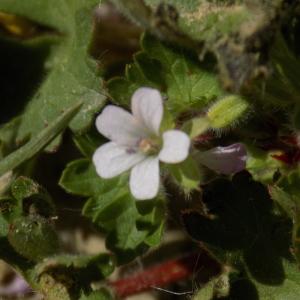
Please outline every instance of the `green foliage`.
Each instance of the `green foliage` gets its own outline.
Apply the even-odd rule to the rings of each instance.
[[[38,214],[47,217],[53,216],[55,213],[55,207],[52,198],[44,188],[32,180],[28,178],[24,177],[19,177],[12,183],[11,188],[11,193],[14,198],[19,202],[22,207],[23,211],[30,214]]]
[[[9,196],[2,197],[0,203],[1,217],[5,219],[8,224],[20,219],[21,218],[27,216],[41,218],[49,218],[55,214],[55,208],[52,199],[46,190],[38,184],[32,180],[28,178],[24,177],[19,177],[12,182],[10,187],[11,195]],[[43,223],[45,220],[40,221]],[[4,234],[7,235],[8,231]]]
[[[199,186],[201,182],[201,173],[197,164],[191,157],[190,157],[186,159],[186,160],[179,164],[175,165],[169,165],[168,168],[173,178],[178,185],[187,193],[195,189],[199,189]]]
[[[8,238],[9,242],[16,252],[22,256],[30,260],[35,261],[39,261],[47,257],[55,254],[59,252],[60,250],[57,234],[51,225],[46,219],[39,217],[34,216],[30,217],[22,217],[15,220],[14,222],[10,223],[10,229],[8,234]]]
[[[165,45],[149,35],[146,34],[142,40],[142,47],[143,51],[134,56],[134,63],[127,66],[125,78],[115,78],[109,81],[107,85],[108,91],[113,100],[122,105],[128,105],[130,99],[134,91],[141,86],[148,86],[160,89],[166,93],[168,100],[166,103],[168,110],[175,116],[190,109],[201,109],[206,108],[207,104],[223,94],[222,90],[214,73],[209,71],[203,66],[190,54]]]
[[[13,151],[16,146],[15,143],[15,138],[18,127],[20,123],[20,118],[15,118],[10,122],[5,125],[0,127],[0,155],[1,159],[8,154]]]
[[[203,287],[198,291],[197,292],[192,299],[195,300],[209,300],[213,299],[214,291],[214,282],[212,281],[210,281],[207,285]]]
[[[5,238],[8,234],[10,221],[11,222],[22,214],[22,210],[19,203],[14,199],[10,197],[2,197],[0,201],[0,206],[1,210],[0,221],[1,226],[0,227],[0,236]]]
[[[272,299],[277,300],[285,299],[296,300],[299,294],[299,272],[297,268],[294,264],[290,264],[289,262],[284,262],[285,274],[285,280],[279,285],[273,285],[269,286],[258,283],[254,284],[246,278],[237,278],[232,282],[230,295],[223,300],[236,299],[242,299],[251,300],[255,299],[266,300]]]
[[[232,267],[237,274],[231,279],[233,294],[239,287],[244,294],[246,291],[240,286],[236,287],[240,278],[244,278],[242,282],[251,285],[254,293],[262,297],[258,299],[265,299],[266,295],[272,295],[272,299],[282,299],[282,294],[286,293],[286,299],[294,299],[299,292],[299,285],[294,286],[293,293],[289,290],[290,285],[299,276],[290,251],[290,238],[291,223],[288,219],[276,214],[267,191],[264,186],[252,180],[247,174],[242,173],[237,175],[230,181],[220,179],[204,188],[204,200],[210,212],[206,215],[195,212],[187,213],[183,215],[185,225],[192,238],[204,242],[207,246],[218,258],[221,262]]]
[[[274,182],[274,180],[278,171],[284,169],[284,164],[277,160],[273,156],[278,152],[271,151],[267,152],[252,146],[247,145],[247,151],[248,155],[246,169],[250,172],[254,179],[262,183],[267,184]]]
[[[209,129],[210,125],[209,121],[205,115],[204,117],[202,117],[194,118],[186,122],[185,123],[182,128],[183,131],[188,134],[191,139],[193,139],[202,134],[203,134]]]
[[[107,240],[107,246],[118,254],[118,261],[125,261],[134,257],[149,245],[153,246],[160,243],[163,226],[163,208],[161,200],[157,199],[152,201],[143,201],[137,203],[130,193],[128,186],[128,178],[127,174],[108,180],[102,179],[97,175],[94,167],[89,159],[80,159],[70,163],[64,171],[60,180],[60,184],[67,192],[90,197],[83,208],[83,214],[89,218],[97,225],[108,233]]]
[[[80,135],[74,135],[73,138],[74,142],[76,146],[85,157],[92,157],[96,148],[103,142],[103,139],[97,130],[90,130],[88,133]]]
[[[95,168],[89,159],[81,159],[69,163],[67,167],[64,171],[60,180],[60,185],[67,191],[74,194],[84,196],[91,196],[100,194],[110,190],[109,187],[106,191],[105,187],[108,183],[112,186],[118,186],[119,178],[114,179],[110,180],[100,180],[98,175],[96,173]]]
[[[44,273],[50,273],[56,269],[67,273],[72,271],[79,277],[88,277],[83,281],[90,280],[98,280],[108,276],[113,272],[114,268],[114,262],[112,256],[108,254],[100,254],[96,255],[63,255],[53,256],[46,259],[40,263],[35,266],[37,276],[39,276]]]
[[[50,217],[54,215],[55,211],[54,205],[50,196],[45,189],[30,179],[25,177],[19,177],[11,184],[11,197],[2,198],[0,202],[1,212],[1,236],[6,237],[14,250],[23,257],[32,261],[39,261],[44,258],[60,251],[59,240],[51,222]]]
[[[103,104],[104,98],[98,93],[100,84],[99,79],[96,75],[96,66],[88,56],[87,52],[89,43],[91,37],[92,13],[92,8],[99,4],[99,0],[79,1],[75,0],[71,1],[59,0],[61,1],[38,1],[34,0],[25,2],[21,1],[2,1],[0,5],[0,10],[26,18],[34,22],[38,25],[48,26],[51,32],[45,36],[38,36],[33,39],[23,42],[34,47],[40,43],[44,47],[47,43],[50,53],[44,61],[44,67],[47,71],[47,75],[36,92],[31,101],[27,104],[19,126],[16,138],[22,141],[30,135],[33,137],[42,130],[45,126],[50,125],[58,118],[62,111],[67,109],[80,101],[83,103],[81,110],[70,125],[74,131],[83,130],[89,126],[94,114]],[[53,149],[54,145],[57,144],[58,139],[51,147]]]
[[[81,103],[75,105],[68,109],[59,116],[49,125],[22,147],[7,156],[1,160],[0,165],[0,176],[4,174],[9,171],[14,169],[24,162],[31,158],[35,155],[40,151],[50,142],[63,130],[78,111],[81,105]]]
[[[55,212],[55,208],[51,198],[45,189],[31,179],[24,177],[19,177],[11,184],[11,197],[2,198],[0,201],[0,232],[1,242],[0,253],[1,257],[18,269],[32,286],[36,289],[47,295],[48,299],[66,299],[73,300],[78,299],[82,288],[91,294],[91,289],[90,285],[92,281],[103,279],[111,274],[114,269],[115,264],[112,255],[108,254],[86,255],[75,255],[63,254],[59,239],[53,223],[53,217]],[[107,295],[104,291],[98,295]]]
[[[80,299],[78,300],[113,300],[113,298],[112,294],[108,291],[104,289],[102,289],[98,291],[95,291],[91,293],[87,296],[88,295],[82,295]]]
[[[51,299],[68,299],[72,300],[81,299],[94,299],[97,297],[96,299],[111,299],[111,294],[104,288],[98,291],[93,292],[91,288],[91,282],[100,280],[110,275],[114,269],[114,262],[112,256],[108,254],[100,254],[96,255],[57,255],[45,259],[34,267],[33,271],[35,276],[39,278],[39,289]]]
[[[145,0],[145,3],[151,6],[156,12],[155,16],[157,19],[161,18],[167,22],[172,22],[171,5],[178,13],[179,20],[173,19],[174,28],[176,24],[179,31],[182,31],[188,35],[193,39],[200,41],[206,40],[206,41],[211,42],[217,39],[218,35],[226,35],[238,31],[241,25],[249,22],[251,17],[254,17],[248,9],[246,5],[242,5],[236,1],[230,1],[233,3],[230,4],[218,2],[219,3],[209,3],[205,1],[196,0],[188,1],[169,0],[165,2],[169,7],[167,5],[163,6],[159,0]]]
[[[283,0],[273,1],[255,1],[255,4],[247,1],[204,1],[196,0],[186,1],[170,0],[163,2],[156,0],[141,0],[137,1],[131,0],[114,0],[119,10],[136,22],[153,33],[160,38],[187,47],[195,49],[203,57],[206,52],[213,53],[218,61],[218,65],[224,86],[233,90],[239,90],[259,75],[265,75],[268,67],[268,62],[265,54],[271,51],[276,36],[280,31],[282,25],[291,20],[298,4],[296,1],[288,4]],[[257,43],[252,47],[248,46]]]
[[[300,47],[297,38],[300,32],[299,1],[189,0],[110,0],[123,14],[146,30],[141,36],[140,49],[135,49],[137,40],[131,40],[138,30],[125,23],[106,5],[103,10],[94,10],[101,0],[0,0],[0,63],[3,76],[1,87],[0,142],[0,257],[19,271],[34,288],[50,300],[111,300],[118,294],[113,283],[108,283],[109,288],[94,289],[94,282],[104,280],[114,271],[116,265],[122,265],[144,254],[148,249],[159,245],[169,219],[176,230],[183,226],[194,241],[218,265],[220,273],[212,275],[209,264],[201,266],[200,278],[192,277],[199,289],[192,299],[297,300],[300,293],[300,246],[299,105]],[[164,115],[160,130],[181,129],[191,137],[190,156],[182,163],[166,165],[161,163],[161,183],[166,185],[154,200],[138,201],[130,194],[128,173],[107,180],[99,177],[91,160],[93,153],[105,141],[92,125],[95,115],[103,106],[106,97],[129,110],[131,96],[135,90],[143,86],[158,89],[164,98]],[[105,235],[106,247],[112,252],[90,255],[79,252],[65,253],[60,240],[60,227],[65,225],[63,206],[70,204],[72,213],[76,212],[74,200],[81,204],[85,234],[98,232]],[[247,163],[245,172],[226,177],[202,168],[193,160],[201,150],[241,142],[247,146]],[[120,59],[105,62],[109,52],[133,55],[122,78]],[[66,133],[63,148],[54,155],[40,153],[44,149],[55,153],[67,126],[71,129]],[[114,30],[128,43],[125,47],[115,40]],[[98,66],[89,55],[90,50],[103,60]],[[59,184],[70,196],[57,189],[57,176],[64,167]],[[105,85],[99,75],[100,65],[104,67]],[[102,30],[108,31],[103,22],[110,23],[112,31],[103,35]],[[45,184],[50,194],[34,179]],[[84,157],[79,159],[75,145]],[[125,36],[131,29],[135,34]],[[93,222],[93,228],[84,225]],[[169,198],[168,211],[165,198]],[[54,225],[59,217],[59,227]],[[174,189],[170,181],[179,187]],[[60,209],[56,212],[58,201]]]
[[[292,237],[293,253],[299,264],[300,260],[300,221],[299,217],[300,207],[299,197],[300,193],[299,184],[300,175],[298,170],[289,173],[289,174],[283,177],[278,181],[277,186],[272,186],[269,188],[272,199],[277,202],[279,206],[284,212],[287,216],[291,218],[293,222]]]
[[[21,2],[17,0],[9,1],[11,0],[2,0],[1,3],[1,11],[8,13],[13,14],[24,17],[30,20],[48,27],[54,28],[63,32],[68,32],[70,29],[70,19],[69,19],[72,15],[71,7],[64,0],[54,1],[55,0],[45,1],[41,2],[32,0],[31,1]],[[71,2],[76,3],[75,0]]]

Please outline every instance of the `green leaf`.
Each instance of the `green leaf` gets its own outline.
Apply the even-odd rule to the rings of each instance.
[[[76,114],[81,107],[81,103],[77,103],[62,113],[50,124],[45,128],[38,134],[23,146],[14,152],[10,154],[0,161],[0,176],[4,174],[9,171],[14,169],[24,162],[31,158],[40,151],[60,133],[67,126],[70,121]]]
[[[14,178],[13,172],[11,171],[8,172],[4,174],[5,175],[0,176],[0,196],[5,195],[9,188]]]
[[[16,0],[2,0],[0,6],[1,11],[23,17],[40,24],[57,29],[57,30],[68,31],[70,24],[69,25],[70,12],[66,1],[62,0],[55,1],[55,0],[40,1],[30,0],[25,2]]]
[[[93,220],[93,222],[108,232],[107,241],[107,246],[115,252],[118,256],[118,261],[123,263],[133,258],[149,247],[146,245],[156,245],[160,242],[163,231],[163,223],[164,217],[163,212],[163,208],[158,200],[154,201],[148,201],[148,203],[137,203],[130,193],[126,186],[111,186],[107,183],[106,188],[110,187],[109,191],[89,199],[86,203],[83,210],[83,214]]]
[[[246,169],[250,172],[254,179],[264,184],[268,184],[273,182],[275,178],[274,178],[277,172],[284,169],[284,164],[279,161],[273,157],[275,155],[279,153],[275,151],[264,151],[254,147],[246,144],[247,150],[247,156]]]
[[[37,0],[24,1],[9,1],[5,0],[0,2],[0,10],[21,16],[33,21],[41,25],[45,25],[55,29],[54,34],[56,38],[51,37],[51,52],[45,62],[48,70],[47,74],[33,98],[27,105],[23,114],[17,137],[18,140],[23,140],[29,136],[33,137],[43,130],[46,125],[51,126],[62,112],[79,101],[83,103],[79,112],[70,125],[71,129],[77,132],[86,129],[91,123],[94,115],[104,103],[104,97],[99,93],[100,85],[100,80],[96,75],[96,64],[88,56],[88,48],[91,40],[92,24],[92,10],[101,1],[97,0],[73,0],[45,1],[41,2]],[[58,139],[50,145],[52,150],[59,140]],[[24,43],[30,44],[34,44],[36,40],[30,40]]]
[[[100,195],[105,193],[109,191],[114,186],[116,190],[119,186],[120,177],[115,178],[108,180],[101,180],[97,174],[94,166],[89,159],[79,159],[72,162],[68,164],[63,173],[60,179],[59,183],[67,192],[82,196],[91,196]],[[121,186],[122,186],[124,181],[122,179]]]
[[[20,123],[21,119],[19,118],[15,118],[8,123],[0,127],[0,157],[1,159],[7,155],[9,153],[13,151],[16,146],[15,144],[15,140]]]
[[[239,90],[250,81],[268,69],[268,63],[265,54],[271,50],[281,28],[289,19],[291,24],[297,10],[297,2],[293,1],[286,5],[285,0],[272,1],[260,1],[255,3],[244,1],[209,1],[191,0],[187,1],[173,0],[162,1],[158,0],[113,0],[118,9],[134,21],[161,39],[189,48],[196,50],[202,58],[206,52],[213,53],[217,60],[219,69],[221,73],[224,86],[233,90]]]
[[[200,187],[201,179],[201,175],[199,167],[195,161],[190,157],[189,156],[186,160],[181,163],[174,165],[168,165],[168,170],[169,170],[172,177],[179,186],[181,188],[183,188],[184,192],[188,193],[192,191],[194,189],[199,189]]]
[[[298,198],[300,194],[300,192],[299,179],[300,175],[298,170],[292,170],[292,171],[287,174],[287,175],[282,177],[280,181],[278,183],[279,187],[280,187],[287,192],[292,196],[296,198]]]
[[[91,286],[95,280],[103,279],[106,276],[110,275],[114,268],[114,263],[110,254],[104,254],[92,255],[62,255],[50,257],[35,265],[31,265],[29,270],[25,272],[26,279],[33,286],[35,290],[46,296],[50,300],[54,300],[97,299],[104,299],[102,300],[113,299],[110,290],[103,287],[96,291],[93,291]]]
[[[0,197],[0,219],[3,220],[1,227],[6,230],[2,230],[3,236],[7,236],[8,232],[9,231],[4,228],[9,226],[12,230],[13,226],[13,223],[26,216],[39,219],[41,217],[43,222],[47,219],[51,222],[49,218],[55,214],[55,207],[50,196],[45,189],[31,179],[22,176],[18,178],[13,181],[10,187],[11,191],[11,196]],[[1,230],[0,233],[1,236]]]
[[[214,295],[214,282],[212,281],[211,280],[208,284],[203,287],[200,288],[199,291],[197,291],[195,296],[193,296],[192,300],[212,300]]]
[[[173,0],[168,0],[165,2],[174,8],[172,9],[177,11],[179,19],[177,23],[175,19],[173,20],[174,28],[176,24],[178,28],[177,30],[184,32],[194,40],[211,42],[217,38],[221,34],[222,36],[239,30],[241,25],[247,22],[252,16],[247,6],[242,4],[241,1],[229,1],[232,3],[223,3],[226,1],[220,1],[213,3],[207,3],[206,1],[192,0],[187,1]],[[144,2],[152,7],[153,9],[158,11],[159,7],[162,12],[161,15],[156,14],[156,18],[171,22],[171,8],[166,5],[164,7],[159,0],[145,0]]]
[[[154,4],[151,1],[146,3],[142,0],[111,0],[121,12],[139,25],[143,27],[160,38],[162,38],[172,42],[176,42],[182,45],[192,47],[199,47],[199,45],[192,40],[192,39],[178,29],[177,20],[178,15],[176,9],[168,5],[164,5],[167,3],[159,3],[157,10],[153,9],[153,11],[147,4]]]
[[[210,55],[205,56],[206,53],[212,53],[216,60],[223,85],[226,90],[241,91],[250,90],[251,94],[255,92],[255,96],[251,95],[250,99],[260,99],[264,104],[286,106],[297,102],[297,95],[299,91],[297,79],[299,75],[299,61],[292,51],[286,33],[283,40],[281,33],[284,28],[295,28],[293,20],[297,18],[296,14],[298,2],[293,1],[286,5],[285,0],[271,1],[258,1],[255,5],[250,1],[211,1],[191,0],[187,1],[171,0],[164,1],[154,0],[112,0],[119,10],[162,40],[197,51],[199,59],[209,61]],[[250,84],[255,83],[253,79],[263,77],[269,80],[263,89],[259,80],[249,88]],[[123,80],[123,91],[126,84]],[[272,73],[272,77],[267,75]]]
[[[146,86],[157,88],[165,92],[168,97],[166,104],[167,108],[176,116],[181,113],[189,110],[193,108],[202,109],[209,103],[224,93],[220,87],[215,73],[209,71],[203,66],[191,55],[181,50],[177,50],[162,43],[150,35],[146,34],[142,39],[142,46],[143,52],[139,53],[135,56],[134,63],[127,67],[125,78],[116,78],[108,82],[107,86],[109,94],[113,97],[114,101],[123,105],[128,104],[133,92],[139,87]]]
[[[11,212],[16,204],[14,200],[15,199],[13,199],[9,197],[1,197],[0,200],[0,212],[1,210],[0,217],[0,237],[6,237],[8,233],[9,229],[9,218],[12,213],[13,212]]]
[[[193,139],[202,134],[206,131],[208,130],[210,123],[209,125],[209,120],[205,117],[197,117],[199,118],[194,118],[184,123],[182,129],[185,132],[189,135],[191,139]]]
[[[29,178],[23,177],[23,176],[16,179],[12,184],[11,188],[11,192],[14,198],[18,201],[25,212],[32,214],[37,214],[48,218],[49,217],[55,215],[55,207],[51,197],[45,189],[41,186]]]
[[[299,211],[298,205],[297,201],[294,201],[297,199],[293,199],[293,196],[285,191],[281,188],[277,186],[269,186],[268,189],[269,189],[270,195],[272,198],[279,206],[284,212],[287,216],[293,219],[298,215]]]
[[[87,133],[79,135],[73,135],[73,140],[75,144],[82,154],[86,157],[91,158],[96,150],[103,142],[104,138],[100,135],[98,131],[94,130],[90,130]]]
[[[114,217],[116,219],[114,224],[114,230],[111,231],[107,238],[107,246],[118,254],[118,262],[121,263],[131,260],[137,256],[143,254],[141,253],[149,247],[143,244],[150,231],[145,225],[140,228],[138,227],[138,223],[140,215],[135,205],[135,200],[130,197],[130,194],[126,194],[120,199],[118,199],[118,204],[123,206],[126,205],[126,207],[121,210],[117,211],[106,212],[105,219]]]
[[[127,174],[107,180],[108,179],[102,179],[98,176],[92,163],[89,159],[81,159],[70,163],[64,171],[60,180],[60,184],[67,192],[90,197],[84,206],[83,210],[83,214],[108,233],[107,242],[108,247],[117,253],[119,261],[126,261],[132,258],[143,249],[146,249],[150,245],[157,245],[160,241],[163,232],[164,208],[160,200],[137,202],[130,193],[128,185],[128,176]]]
[[[69,292],[70,285],[67,281],[62,281],[59,275],[45,273],[40,276],[38,284],[39,289],[42,294],[46,295],[49,300],[61,299],[62,300],[73,300],[72,293],[70,296],[70,290]],[[62,277],[66,280],[70,279],[66,277]],[[78,293],[79,292],[75,291],[76,297]],[[72,285],[71,288],[73,287]]]
[[[150,247],[154,247],[160,244],[161,243],[165,228],[165,222],[160,222],[160,224],[157,228],[156,230],[155,230],[146,237],[144,241],[146,245],[147,245]],[[163,219],[163,215],[161,218]]]
[[[113,300],[113,297],[111,292],[103,288],[99,290],[93,292],[88,295],[82,295],[80,299],[78,300]]]
[[[21,217],[13,221],[10,225],[8,236],[9,243],[14,249],[18,253],[22,256],[30,260],[35,262],[43,260],[45,257],[53,255],[60,252],[60,247],[57,234],[51,225],[48,220],[38,216],[31,216],[27,217]]]
[[[46,219],[41,217],[49,218],[55,214],[55,208],[52,199],[45,189],[41,186],[32,180],[23,176],[18,178],[13,181],[10,187],[11,192],[11,196],[0,197],[0,220],[1,228],[3,228],[3,231],[0,230],[0,236],[3,232],[3,236],[7,236],[8,232],[7,228],[13,229],[14,223],[24,216],[28,215],[33,218],[37,218],[37,222],[41,219],[42,224]],[[33,219],[32,223],[36,222]]]
[[[299,184],[300,176],[299,171],[295,170],[284,176],[277,182],[278,186],[272,186],[268,188],[272,197],[279,205],[283,210],[293,221],[292,238],[293,253],[299,264],[300,264],[300,203],[299,199],[300,195],[300,189]]]
[[[273,290],[273,295],[272,295],[274,300],[280,299],[295,300],[297,299],[300,292],[300,276],[298,267],[294,264],[285,261],[284,266],[286,277],[286,278],[283,284],[280,288],[273,287],[271,289],[265,286],[260,286],[259,289],[261,296],[262,299],[265,300],[270,299],[270,290]]]
[[[264,296],[270,294],[270,299],[284,299],[276,295],[285,289],[286,299],[294,299],[298,293],[298,288],[292,292],[284,288],[289,282],[290,277],[299,276],[294,273],[296,265],[290,252],[291,238],[291,224],[290,220],[279,215],[275,210],[267,190],[264,186],[252,180],[248,174],[241,173],[233,177],[232,182],[220,179],[204,187],[204,200],[208,208],[208,215],[195,212],[188,212],[183,215],[185,226],[193,238],[204,243],[224,264],[232,266],[237,273],[236,281],[245,277],[256,294]],[[246,293],[245,287],[241,292]]]
[[[278,187],[274,186],[269,188],[270,193],[273,200],[277,202],[279,205],[285,212],[293,221],[292,238],[292,245],[293,247],[292,252],[297,260],[299,266],[300,262],[300,208],[299,197],[288,193]]]
[[[248,279],[242,277],[233,279],[231,285],[230,295],[223,300],[239,299],[252,300],[258,299],[261,300],[297,300],[299,296],[300,290],[300,274],[298,268],[295,264],[285,261],[283,265],[285,272],[285,280],[279,285],[263,285],[259,283],[254,284]]]
[[[22,216],[23,212],[23,210],[22,203],[14,198],[6,196],[5,198],[4,196],[0,198],[0,209],[1,213],[0,215],[8,224],[12,222],[16,219]],[[7,231],[5,235],[7,235],[8,232]]]
[[[114,262],[113,257],[109,254],[102,254],[95,255],[60,255],[47,258],[42,262],[35,266],[35,270],[37,275],[39,276],[43,273],[48,273],[55,272],[55,270],[60,270],[60,273],[63,269],[67,273],[71,271],[71,270],[77,274],[75,275],[79,277],[85,276],[84,281],[89,281],[89,282],[97,280],[102,279],[108,276],[113,272],[114,268]]]

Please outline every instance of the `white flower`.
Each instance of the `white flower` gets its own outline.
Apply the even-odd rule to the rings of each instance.
[[[159,183],[160,179],[159,168],[159,161],[167,163],[179,163],[186,159],[189,153],[190,139],[187,134],[179,130],[168,130],[160,134],[160,127],[163,115],[163,103],[161,95],[156,89],[142,87],[138,89],[133,95],[131,101],[132,114],[121,108],[113,105],[106,106],[100,115],[96,118],[96,127],[100,133],[111,141],[99,147],[93,155],[93,159],[98,175],[103,178],[111,178],[131,169],[130,178],[130,188],[131,192],[136,199],[150,199],[155,197],[159,190]]]

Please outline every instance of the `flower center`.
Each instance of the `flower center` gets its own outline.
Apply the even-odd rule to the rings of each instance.
[[[144,138],[143,140],[142,138],[138,145],[139,150],[145,154],[149,155],[157,153],[159,149],[159,145],[158,142],[150,138]]]

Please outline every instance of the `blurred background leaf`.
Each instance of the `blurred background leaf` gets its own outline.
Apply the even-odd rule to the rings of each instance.
[[[16,89],[18,94],[14,92],[12,100],[9,94],[10,101],[16,100],[24,110],[16,136],[18,142],[36,134],[49,124],[65,109],[79,101],[83,103],[82,109],[70,125],[74,131],[84,130],[91,124],[94,114],[104,104],[104,96],[100,94],[101,88],[101,80],[97,75],[97,67],[95,62],[90,58],[88,53],[92,30],[93,9],[99,2],[98,0],[80,1],[75,0],[71,1],[59,1],[25,1],[2,1],[0,5],[0,11],[24,18],[36,28],[36,34],[25,39],[19,38],[12,34],[6,35],[0,40],[7,45],[7,51],[11,57],[10,62],[4,57],[3,61],[12,72],[14,66],[22,68],[24,76],[19,73],[17,78],[8,78],[10,86],[15,81],[26,86],[25,91],[21,86]],[[29,66],[14,61],[9,45],[13,45],[23,55],[22,60]],[[31,61],[30,56],[24,56],[24,51],[36,58],[35,50],[40,58],[38,65],[39,71],[37,72],[31,66],[37,60]],[[32,87],[26,82],[28,78],[27,69],[36,77],[32,82]],[[58,142],[57,139],[49,149],[54,149]]]

